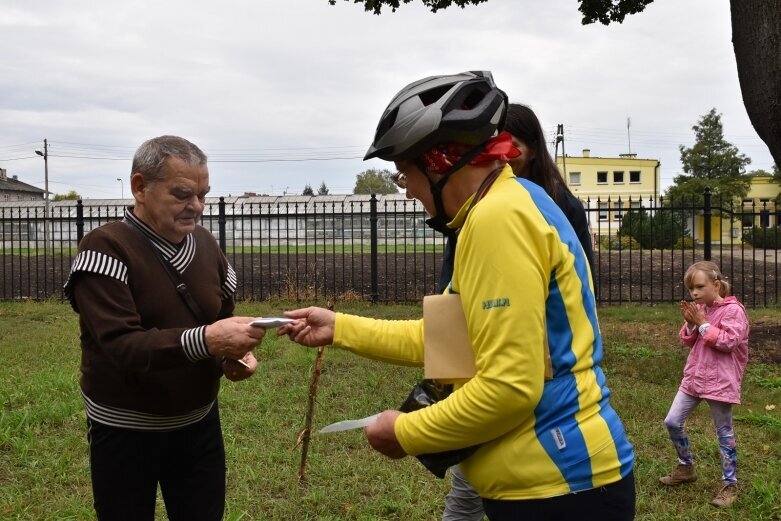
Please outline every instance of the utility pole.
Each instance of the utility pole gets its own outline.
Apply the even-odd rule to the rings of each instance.
[[[45,170],[45,199],[44,232],[44,239],[45,249],[48,245],[48,230],[49,208],[48,172],[48,144],[47,139],[44,139],[44,149],[42,153],[40,150],[35,150],[36,154],[44,158]]]
[[[116,178],[116,180],[120,182],[121,188],[121,199],[124,199],[124,195],[123,180],[122,178]]]
[[[562,166],[563,172],[562,172],[564,180],[568,185],[568,181],[566,167],[566,156],[564,144],[564,124],[557,124],[557,132],[555,144],[555,155],[554,160],[556,159],[558,152],[558,144],[561,143],[562,147]]]
[[[628,145],[628,151],[631,156],[631,140],[630,127],[631,121],[629,117],[627,117],[627,125]]]

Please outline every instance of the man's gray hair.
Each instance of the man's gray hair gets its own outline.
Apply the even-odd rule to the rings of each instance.
[[[207,156],[195,145],[182,137],[165,135],[146,140],[136,151],[133,160],[131,174],[140,173],[148,183],[165,179],[165,175],[162,171],[167,160],[172,157],[177,158],[191,166],[200,166],[206,164]]]

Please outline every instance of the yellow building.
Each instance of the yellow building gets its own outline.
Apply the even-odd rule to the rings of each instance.
[[[597,225],[596,219],[602,225],[619,224],[624,213],[630,209],[643,206],[647,207],[657,205],[660,193],[660,162],[655,159],[638,159],[635,154],[620,154],[618,158],[592,157],[589,149],[584,149],[581,157],[571,156],[557,157],[556,162],[571,192],[584,203],[592,227]]]
[[[781,193],[781,186],[770,176],[751,176],[751,182],[747,196],[742,199],[742,205],[734,207],[734,213],[728,213],[723,216],[717,215],[712,216],[711,235],[713,242],[723,241],[721,242],[739,241],[742,236],[743,229],[755,227],[770,228],[781,225],[781,209],[778,204],[778,198]],[[703,215],[698,215],[694,237],[698,239],[704,236]]]
[[[751,176],[751,183],[748,194],[742,201],[743,211],[756,214],[753,220],[749,217],[744,218],[743,227],[759,226],[762,227],[774,227],[779,225],[779,210],[777,202],[778,198],[781,193],[781,186],[774,180],[772,176]]]

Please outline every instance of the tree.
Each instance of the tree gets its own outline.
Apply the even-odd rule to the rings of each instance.
[[[579,0],[580,5],[579,9],[583,15],[583,25],[599,21],[606,25],[612,22],[622,23],[626,15],[638,13],[644,10],[645,6],[654,0]],[[351,0],[355,3],[364,4],[365,11],[370,11],[377,15],[381,14],[382,6],[388,6],[394,13],[401,3],[408,4],[413,0]],[[435,13],[440,9],[444,9],[453,5],[463,8],[469,5],[478,5],[488,0],[421,0],[423,4]],[[337,0],[328,0],[330,5],[335,5]]]
[[[680,145],[681,161],[685,174],[676,176],[673,181],[674,185],[667,190],[667,198],[674,199],[686,198],[698,202],[702,202],[703,192],[706,186],[711,188],[714,197],[720,197],[727,201],[745,197],[750,186],[750,179],[745,174],[745,167],[752,161],[748,157],[740,153],[736,147],[724,139],[721,117],[714,108],[701,118],[698,123],[692,127],[695,133],[695,144],[689,148]]]
[[[730,0],[731,10],[733,48],[735,53],[738,76],[744,103],[750,120],[761,139],[767,144],[776,164],[781,164],[781,120],[778,116],[781,112],[781,32],[781,3],[777,0]]]
[[[78,200],[83,198],[76,191],[72,190],[65,194],[54,194],[52,201],[74,200]]]
[[[777,0],[730,0],[732,27],[732,39],[743,100],[750,120],[759,136],[769,148],[776,164],[781,164],[781,120],[778,116],[781,112],[781,27],[781,2]],[[641,12],[652,0],[578,0],[584,26],[598,21],[605,25],[615,22],[621,23],[627,15]],[[454,5],[461,7],[480,4],[488,0],[420,0],[433,12]],[[364,4],[365,10],[380,14],[382,6],[386,5],[394,11],[399,7],[401,1],[406,4],[413,0],[352,0]],[[328,0],[332,6],[337,0]]]
[[[643,249],[668,249],[673,248],[683,235],[688,231],[681,217],[677,212],[667,209],[661,209],[651,215],[644,209],[630,210],[623,216],[618,233],[618,237],[625,236],[633,237]]]
[[[356,176],[356,181],[353,194],[391,194],[398,193],[395,183],[391,179],[394,174],[388,169],[379,170],[371,168],[364,171]]]
[[[307,184],[306,184],[304,189],[302,193],[302,195],[307,196],[313,196],[315,195],[311,185]]]
[[[329,190],[327,186],[324,181],[322,181],[320,186],[318,189],[317,195],[327,195],[329,194]]]
[[[413,0],[352,0],[356,3],[363,3],[366,11],[371,11],[375,14],[380,15],[383,5],[389,6],[394,13],[399,7],[401,2],[408,4]],[[422,0],[423,4],[433,12],[437,12],[437,10],[446,8],[453,4],[462,8],[468,5],[477,5],[488,0]],[[337,0],[328,0],[330,5],[335,5]]]
[[[598,21],[605,25],[609,25],[612,22],[622,23],[626,15],[635,14],[643,11],[647,5],[653,2],[653,0],[580,0],[580,5],[579,10],[583,15],[582,24],[585,25]]]
[[[774,175],[773,173],[763,169],[756,169],[750,171],[745,174],[748,177],[766,177],[768,176],[773,177]]]

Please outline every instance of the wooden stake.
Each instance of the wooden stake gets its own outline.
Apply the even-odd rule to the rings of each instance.
[[[306,463],[309,445],[311,438],[311,429],[316,399],[318,381],[320,376],[322,363],[325,347],[321,346],[317,348],[317,354],[314,368],[309,388],[308,407],[305,419],[305,426],[298,436],[297,445],[301,444],[302,450],[298,476],[300,482],[305,482]]]
[[[316,400],[317,390],[325,350],[325,346],[321,346],[317,348],[317,353],[314,367],[309,389],[308,406],[303,430],[299,433],[295,447],[302,445],[302,451],[298,475],[300,485],[307,481],[305,475],[306,469],[306,463],[311,435],[311,428]],[[329,310],[333,310],[333,303],[329,302],[327,306]]]

